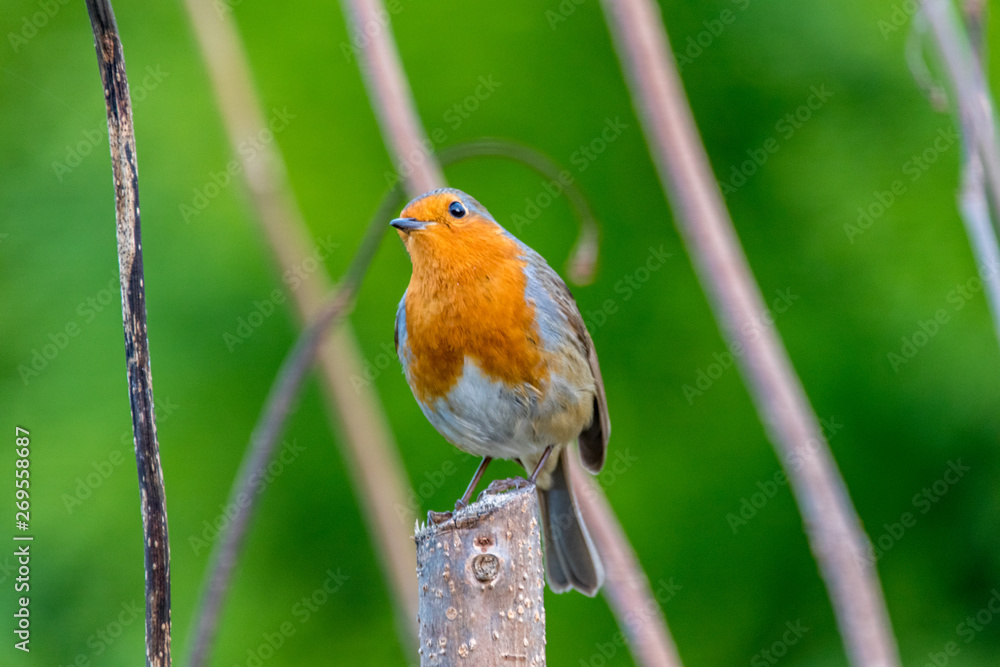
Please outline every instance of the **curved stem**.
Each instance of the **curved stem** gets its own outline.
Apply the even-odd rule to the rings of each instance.
[[[609,25],[664,191],[675,211],[675,219],[726,340],[746,351],[736,358],[752,399],[790,480],[812,550],[826,584],[851,663],[864,667],[899,665],[899,656],[874,563],[865,556],[868,542],[816,417],[776,330],[749,325],[767,309],[719,191],[677,71],[658,6],[651,0],[602,0]]]
[[[253,431],[238,472],[231,488],[226,506],[237,508],[226,531],[221,535],[212,551],[199,604],[195,614],[195,635],[189,665],[196,667],[206,663],[217,631],[220,613],[252,518],[262,495],[253,491],[272,459],[289,413],[297,398],[326,334],[349,314],[356,292],[387,228],[385,222],[400,199],[401,191],[397,188],[387,196],[369,226],[364,239],[343,279],[311,322],[302,332],[286,357],[268,395]]]

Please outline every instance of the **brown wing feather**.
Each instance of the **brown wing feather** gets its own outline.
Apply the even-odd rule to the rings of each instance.
[[[595,349],[589,335],[584,327],[588,345],[588,361],[595,380],[594,415],[590,425],[579,435],[579,446],[582,464],[590,472],[596,474],[602,469],[605,461],[608,441],[610,434],[610,423],[604,386]]]
[[[577,305],[565,283],[555,273],[551,272],[553,292],[588,359],[588,364],[595,381],[594,414],[591,424],[582,431],[578,440],[581,460],[585,469],[594,474],[599,473],[605,463],[608,439],[610,434],[610,423],[604,385],[594,344],[583,320]]]

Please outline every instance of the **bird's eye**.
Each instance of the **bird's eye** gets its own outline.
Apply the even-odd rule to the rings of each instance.
[[[448,210],[451,216],[455,218],[463,218],[466,214],[466,210],[464,206],[458,201],[453,201],[450,205]]]

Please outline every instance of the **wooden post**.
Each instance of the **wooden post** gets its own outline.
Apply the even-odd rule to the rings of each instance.
[[[534,484],[510,492],[495,495],[487,494],[443,523],[420,526],[416,533],[419,604],[418,618],[421,666],[449,667],[454,665],[539,667],[545,664],[544,568],[540,540],[539,508]]]

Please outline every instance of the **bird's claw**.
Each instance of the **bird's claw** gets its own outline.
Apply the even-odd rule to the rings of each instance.
[[[481,499],[487,495],[497,495],[515,489],[527,488],[532,483],[522,477],[515,477],[513,478],[501,479],[492,481],[484,491],[480,493],[477,499]]]
[[[451,519],[454,513],[449,511],[443,512],[428,511],[427,516],[428,523],[438,525]]]

